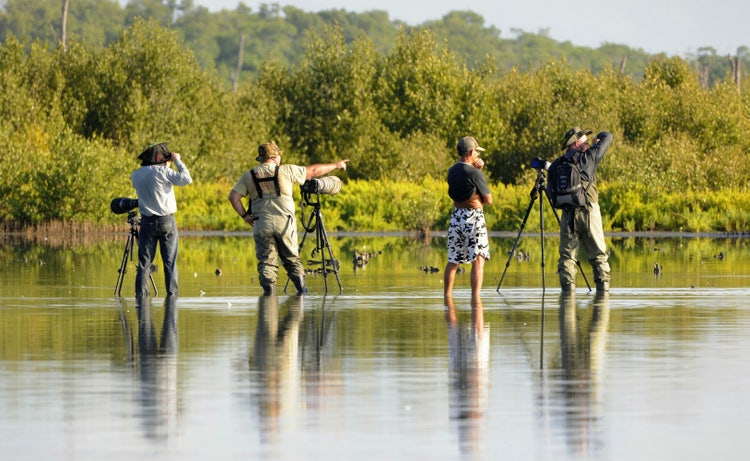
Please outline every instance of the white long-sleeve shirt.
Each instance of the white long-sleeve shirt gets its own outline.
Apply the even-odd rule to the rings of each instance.
[[[131,181],[137,193],[140,214],[144,216],[166,216],[177,212],[177,205],[173,186],[186,186],[192,182],[192,178],[188,169],[181,161],[174,160],[174,164],[177,170],[172,169],[166,164],[143,166],[131,174]]]

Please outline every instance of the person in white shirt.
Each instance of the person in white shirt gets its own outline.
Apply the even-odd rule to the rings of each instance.
[[[131,181],[137,193],[139,210],[142,216],[138,238],[138,262],[135,285],[136,296],[149,296],[148,282],[158,242],[163,265],[167,295],[178,295],[178,274],[176,265],[178,254],[178,234],[174,214],[178,209],[173,186],[185,186],[193,182],[188,168],[182,163],[180,153],[170,152],[166,143],[162,142],[149,145],[138,157],[141,161],[141,167],[132,173]],[[175,169],[169,165],[174,164]]]

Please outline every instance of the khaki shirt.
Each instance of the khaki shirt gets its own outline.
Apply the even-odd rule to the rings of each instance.
[[[264,214],[279,215],[295,215],[295,206],[292,194],[294,184],[304,184],[306,177],[306,168],[303,166],[284,164],[279,166],[278,181],[281,195],[277,196],[274,181],[267,181],[259,182],[264,196],[260,199],[250,171],[246,172],[232,189],[243,197],[250,196],[251,204],[251,211],[256,217]],[[273,162],[256,166],[252,171],[260,178],[273,177],[276,166]]]

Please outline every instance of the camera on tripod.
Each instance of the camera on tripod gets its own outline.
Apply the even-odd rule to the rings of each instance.
[[[327,294],[328,288],[327,276],[330,266],[335,275],[341,292],[342,288],[338,273],[339,265],[333,254],[323,222],[321,211],[320,194],[333,195],[338,194],[343,186],[340,178],[335,176],[327,176],[325,177],[313,178],[304,182],[300,187],[302,195],[302,205],[311,208],[309,218],[305,218],[303,208],[302,215],[302,225],[305,231],[299,246],[300,252],[308,235],[314,233],[316,237],[316,245],[311,254],[314,258],[319,254],[321,258],[320,263],[325,282],[325,289]],[[328,252],[329,259],[326,258],[324,249]],[[316,194],[316,200],[311,197]]]
[[[134,199],[125,197],[119,197],[112,200],[110,204],[111,211],[116,214],[123,214],[127,213],[127,221],[130,225],[129,235],[126,243],[122,260],[118,272],[118,277],[115,288],[115,296],[119,297],[126,270],[127,261],[132,258],[133,249],[138,236],[141,219],[136,209],[138,206],[138,199]],[[153,287],[155,296],[158,292],[153,277],[154,265],[148,275]]]
[[[536,169],[541,171],[542,170],[547,171],[551,165],[552,164],[548,161],[540,157],[536,157],[531,160],[531,166]]]
[[[314,178],[305,181],[303,185],[300,186],[300,190],[304,193],[309,194],[316,194],[337,195],[341,190],[342,186],[342,182],[340,178],[335,176],[324,176],[326,177]]]

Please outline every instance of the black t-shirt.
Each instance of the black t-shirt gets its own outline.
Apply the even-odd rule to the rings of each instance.
[[[483,173],[478,169],[471,165],[461,162],[459,162],[449,168],[447,177],[448,187],[448,193],[451,199],[455,201],[464,201],[470,198],[476,193],[482,196],[490,195],[490,191]]]

